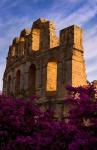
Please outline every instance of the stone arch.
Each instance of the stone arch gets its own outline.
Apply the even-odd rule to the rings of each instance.
[[[28,84],[29,94],[30,96],[35,94],[36,86],[36,68],[35,64],[31,64],[29,68],[28,77]]]
[[[11,93],[11,83],[12,79],[10,74],[8,77],[7,84],[7,94],[10,95]]]
[[[47,64],[47,76],[46,89],[47,92],[56,92],[57,90],[57,80],[58,72],[57,74],[58,70],[57,72],[58,67],[58,63],[56,59],[50,59]]]
[[[21,80],[20,82],[21,74],[20,70],[17,70],[16,74],[15,87],[15,91],[16,95],[20,94],[20,86]]]

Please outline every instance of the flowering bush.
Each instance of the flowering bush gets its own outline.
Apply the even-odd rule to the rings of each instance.
[[[66,146],[64,142],[66,137],[65,134],[65,124],[61,121],[55,121],[51,118],[53,118],[52,112],[50,111],[44,112],[40,111],[37,107],[34,102],[34,98],[31,98],[33,99],[27,101],[22,99],[13,100],[11,97],[6,97],[2,95],[0,97],[0,150],[46,150],[50,150],[62,148],[65,146]]]
[[[29,100],[27,100],[19,99],[15,100],[11,97],[6,97],[3,95],[0,96],[0,150],[97,150],[97,106],[96,95],[95,97],[96,92],[95,87],[92,85],[87,88],[83,88],[81,87],[77,88],[71,87],[67,87],[67,89],[70,93],[71,96],[66,100],[64,105],[67,104],[73,105],[69,112],[68,119],[68,123],[63,120],[54,120],[53,117],[53,112],[49,110],[45,112],[42,112],[34,102],[35,97],[33,97]]]
[[[72,128],[76,128],[76,132],[73,134],[75,134],[73,139],[71,143],[69,143],[69,149],[72,150],[97,150],[97,94],[97,88],[91,84],[89,87],[84,87],[86,88],[80,87],[76,88],[72,87],[67,87],[67,88],[71,94],[71,97],[66,101],[70,104],[72,104],[72,108],[69,112],[69,121],[68,125],[70,125],[74,127]]]

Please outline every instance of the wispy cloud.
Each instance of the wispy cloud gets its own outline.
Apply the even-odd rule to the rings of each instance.
[[[22,2],[20,1],[13,1],[12,3],[12,0],[2,0],[0,3],[0,9],[6,9],[4,8],[8,9],[16,6],[20,4]]]
[[[88,27],[88,26],[93,20],[97,14],[97,0],[93,0],[92,2],[89,0],[87,0],[79,9],[75,9],[73,13],[70,13],[69,16],[65,10],[64,13],[61,13],[63,10],[59,12],[58,12],[55,10],[52,11],[51,14],[48,15],[48,18],[53,18],[58,26],[58,30],[62,29],[63,28],[72,24],[76,24],[80,26],[84,29],[84,43],[85,55],[86,65],[88,77],[89,80],[94,79],[94,77],[97,79],[97,77],[95,76],[94,75],[94,73],[95,71],[97,75],[97,60],[96,62],[97,56],[97,22],[96,24],[97,20],[93,24]],[[92,59],[94,59],[93,64],[92,62],[92,66],[90,63],[91,58]],[[76,0],[74,1],[71,0],[70,2],[76,2]],[[92,72],[93,72],[93,77],[90,76],[92,76]],[[66,16],[68,17],[63,17]]]
[[[65,22],[69,25],[72,24],[70,23],[82,25],[88,21],[97,14],[97,6],[95,6],[92,8],[88,5],[87,7],[86,5],[84,6],[77,11],[72,14],[67,18]]]
[[[93,1],[91,6],[91,4],[90,0],[89,2],[85,1],[87,2],[85,3],[80,7],[72,13],[72,11],[68,16],[68,12],[67,11],[69,10],[66,10],[66,11],[62,9],[63,10],[58,11],[57,12],[57,7],[59,7],[62,5],[58,5],[58,4],[54,6],[55,8],[56,9],[52,9],[51,13],[50,13],[46,16],[49,18],[53,18],[51,19],[55,20],[56,24],[58,25],[58,29],[60,29],[64,27],[65,26],[63,25],[68,26],[72,24],[75,24],[83,26],[85,24],[94,17],[97,13],[97,4],[96,6],[94,1]],[[62,4],[65,8],[65,4],[66,4],[63,0]],[[69,6],[70,8],[70,5]],[[63,14],[62,12],[63,11]]]

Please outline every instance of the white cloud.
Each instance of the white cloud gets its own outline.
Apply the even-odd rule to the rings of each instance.
[[[90,28],[86,30],[88,31],[85,31],[84,36],[84,45],[85,53],[85,57],[87,61],[91,59],[92,59],[92,58],[97,56],[97,25],[95,25]]]
[[[97,13],[97,5],[93,5],[93,3],[91,7],[89,2],[88,4],[83,6],[84,7],[80,7],[77,11],[75,11],[68,16],[68,14],[65,14],[67,12],[64,12],[64,14],[60,11],[60,12],[55,11],[57,10],[53,10],[53,12],[50,12],[52,13],[48,15],[48,18],[53,18],[51,19],[55,20],[56,24],[58,25],[58,29],[60,29],[64,27],[64,26],[68,26],[74,24],[81,25],[81,26],[94,17]],[[63,17],[66,15],[67,15],[67,17]]]
[[[17,1],[7,0],[3,0],[1,1],[0,2],[0,9],[2,9],[6,8],[6,9],[14,7],[17,5],[18,5],[22,2],[21,1]]]
[[[76,24],[83,27],[85,24],[89,23],[90,20],[94,18],[97,13],[97,0],[93,0],[91,3],[91,0],[90,0],[86,1],[86,2],[83,7],[81,7],[77,10],[76,10],[68,16],[68,14],[66,18],[65,18],[63,13],[60,12],[60,13],[54,10],[54,12],[50,12],[52,13],[47,16],[53,20],[55,20],[56,24],[57,26],[58,24],[58,29],[66,28],[64,27],[66,26],[70,26],[68,25]],[[97,53],[97,26],[96,24],[89,27],[90,28],[85,28],[84,35],[85,36],[84,39],[85,58],[86,62],[88,78],[93,80],[94,77],[96,77],[96,75],[94,75],[94,71],[95,72],[97,73],[97,63],[96,59]],[[93,61],[92,65],[89,63],[91,58],[92,60],[94,57],[94,61]],[[92,74],[93,72],[93,76]],[[91,77],[92,75],[93,77]]]
[[[89,7],[91,6],[85,6],[79,9],[79,10],[68,17],[65,22],[70,25],[71,23],[75,24],[84,25],[82,24],[88,21],[97,14],[97,6],[94,6],[92,10],[92,8]]]

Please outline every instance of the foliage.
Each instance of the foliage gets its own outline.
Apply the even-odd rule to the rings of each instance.
[[[68,119],[68,123],[64,120],[54,120],[53,117],[53,112],[50,110],[45,111],[47,112],[42,112],[39,108],[35,103],[34,101],[37,97],[33,97],[28,100],[19,99],[15,100],[11,97],[6,97],[3,95],[0,96],[0,150],[55,150],[97,150],[97,103],[95,94],[96,94],[95,86],[91,85],[88,87],[80,87],[76,88],[67,86],[67,89],[69,92],[71,96],[66,101],[65,99],[64,105],[70,105],[72,106],[69,112]]]
[[[71,97],[66,101],[70,104],[72,104],[72,108],[69,112],[69,123],[67,123],[77,129],[76,130],[74,137],[72,141],[69,145],[69,149],[72,150],[97,150],[97,86],[94,86],[92,83],[90,86],[84,87],[80,87],[76,88],[72,87],[67,87],[67,88],[71,94]]]

